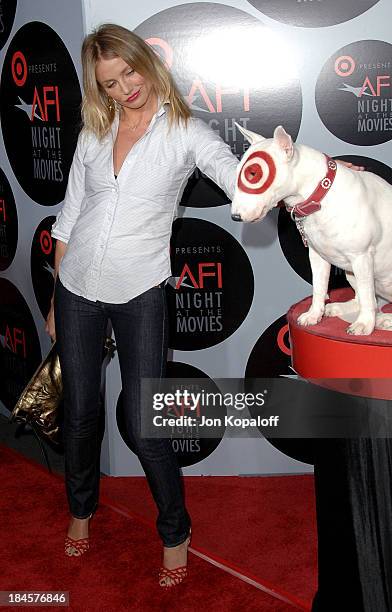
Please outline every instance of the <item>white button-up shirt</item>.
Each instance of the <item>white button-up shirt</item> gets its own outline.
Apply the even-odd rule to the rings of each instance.
[[[168,130],[168,118],[164,103],[154,116],[147,131],[133,146],[126,158],[115,180],[113,162],[113,147],[120,120],[117,116],[108,135],[100,142],[94,134],[84,130],[80,133],[70,171],[64,203],[52,227],[51,235],[68,244],[59,268],[59,277],[63,285],[72,292],[90,300],[123,304],[171,276],[170,255],[169,251],[172,223],[186,183],[196,166],[223,189],[231,200],[234,194],[237,160],[226,143],[200,119],[190,118],[187,127],[174,125]]]

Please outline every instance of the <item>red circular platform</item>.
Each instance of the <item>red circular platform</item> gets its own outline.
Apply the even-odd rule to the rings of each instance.
[[[307,327],[299,326],[296,318],[310,307],[312,297],[308,297],[291,307],[287,315],[289,326],[293,368],[302,377],[323,386],[351,394],[384,399],[392,399],[392,331],[375,330],[370,336],[355,336],[345,333],[349,323],[337,317],[325,317],[319,324]],[[354,297],[353,290],[345,288],[329,292],[331,302],[346,301]],[[384,312],[392,312],[392,303],[382,308]]]

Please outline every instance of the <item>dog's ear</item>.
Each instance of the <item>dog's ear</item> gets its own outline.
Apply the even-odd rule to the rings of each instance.
[[[290,135],[286,132],[282,126],[278,126],[274,132],[274,141],[278,144],[279,148],[283,151],[288,162],[292,158],[294,149],[292,139]]]
[[[256,133],[246,129],[242,126],[235,122],[235,124],[239,130],[249,142],[252,145],[262,141],[266,139],[262,136]]]

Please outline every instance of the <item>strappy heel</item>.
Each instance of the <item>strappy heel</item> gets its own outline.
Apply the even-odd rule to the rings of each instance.
[[[163,588],[171,588],[179,584],[186,578],[187,574],[187,566],[181,566],[170,570],[162,566],[159,572],[159,585]],[[167,580],[168,577],[170,581]]]
[[[159,584],[162,588],[170,588],[179,584],[184,581],[187,576],[188,572],[187,565],[181,566],[171,569],[161,566],[159,572],[159,576],[158,580]],[[191,538],[191,528],[187,540],[187,550],[190,544]]]
[[[89,537],[85,538],[78,539],[76,540],[67,535],[65,538],[65,542],[64,551],[66,556],[75,556],[79,557],[83,555],[89,548]],[[87,518],[91,519],[93,512]]]

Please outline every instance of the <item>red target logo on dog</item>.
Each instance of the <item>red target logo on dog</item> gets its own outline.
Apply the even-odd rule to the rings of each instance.
[[[276,166],[271,156],[266,151],[257,151],[248,156],[240,169],[237,183],[240,190],[249,194],[260,194],[265,192],[272,184],[276,175]]]

